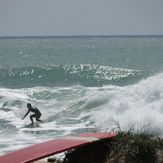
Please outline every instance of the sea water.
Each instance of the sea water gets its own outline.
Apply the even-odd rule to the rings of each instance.
[[[29,145],[48,140],[53,138],[85,132],[121,130],[129,130],[133,128],[136,130],[142,130],[147,127],[149,131],[147,132],[163,134],[163,37],[153,36],[147,37],[56,37],[0,38],[0,105],[2,106],[4,102],[8,102],[6,106],[0,110],[0,153],[1,155]],[[21,120],[27,111],[26,104],[29,102],[41,110],[43,123],[36,123],[36,127],[29,127],[30,120],[28,115],[24,120]]]

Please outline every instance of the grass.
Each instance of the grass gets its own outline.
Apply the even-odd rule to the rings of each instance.
[[[162,142],[163,142],[160,138],[151,136],[151,135],[142,134],[130,133],[121,132],[113,141],[112,151],[108,158],[108,162],[112,160],[121,162],[120,161],[120,160],[126,163],[155,163],[158,159],[158,151],[161,150],[162,150]]]

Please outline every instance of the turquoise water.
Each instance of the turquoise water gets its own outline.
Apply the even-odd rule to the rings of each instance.
[[[162,133],[163,113],[163,37],[49,37],[51,38],[40,37],[36,38],[0,38],[0,105],[7,101],[8,105],[3,109],[0,110],[0,154],[39,142],[56,137],[84,132],[90,132],[95,130],[102,131],[109,131],[115,128],[115,122],[118,122],[123,130],[127,130],[134,125],[136,129],[145,126],[151,126],[151,132]],[[30,122],[28,116],[23,122],[21,119],[27,111],[26,106],[26,102],[30,102],[39,108],[43,114],[42,118],[45,122],[33,128],[26,127]]]

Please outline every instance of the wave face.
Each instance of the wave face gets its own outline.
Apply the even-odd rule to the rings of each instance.
[[[20,88],[22,87],[43,86],[64,86],[73,85],[77,84],[87,86],[99,86],[111,84],[112,85],[125,85],[130,84],[133,82],[135,82],[148,75],[148,73],[146,72],[135,70],[126,69],[120,68],[114,68],[109,66],[95,65],[91,65],[87,64],[87,65],[80,64],[78,65],[67,65],[45,66],[30,67],[8,68],[1,68],[0,71],[0,82],[1,86],[10,87]]]

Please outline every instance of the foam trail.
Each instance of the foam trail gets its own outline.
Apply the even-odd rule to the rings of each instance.
[[[163,83],[163,73],[156,75],[143,80],[138,83],[134,85],[130,85],[125,87],[116,87],[115,91],[109,93],[113,95],[112,96],[108,103],[103,106],[99,106],[96,110],[92,115],[92,119],[96,124],[97,126],[101,127],[102,130],[113,129],[115,126],[114,120],[115,121],[119,123],[122,130],[128,130],[134,125],[135,129],[138,130],[144,127],[144,126],[148,126],[151,127],[151,132],[162,132],[163,128]]]

